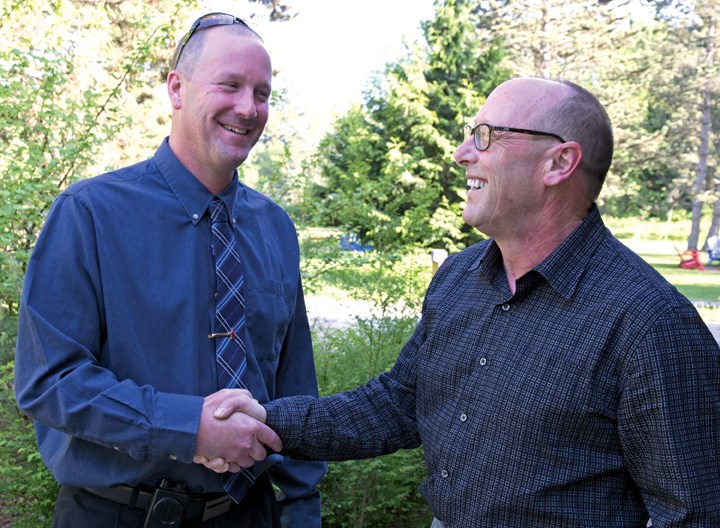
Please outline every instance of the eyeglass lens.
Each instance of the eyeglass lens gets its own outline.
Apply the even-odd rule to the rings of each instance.
[[[484,124],[481,124],[473,128],[471,125],[464,125],[464,132],[465,140],[469,139],[472,134],[475,147],[479,150],[483,150],[487,149],[489,145],[490,127]]]
[[[490,135],[490,128],[486,125],[480,125],[475,128],[474,139],[475,145],[479,150],[483,150],[487,149],[489,145]]]

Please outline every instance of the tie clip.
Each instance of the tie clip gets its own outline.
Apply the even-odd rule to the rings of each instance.
[[[234,330],[231,330],[231,332],[223,333],[212,333],[208,334],[208,338],[212,339],[217,338],[229,337],[230,339],[234,339],[236,334]]]

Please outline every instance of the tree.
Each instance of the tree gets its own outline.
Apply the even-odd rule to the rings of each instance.
[[[674,187],[670,192],[671,200],[676,200],[678,196],[687,196],[687,205],[680,203],[690,211],[691,225],[687,246],[688,250],[698,249],[700,225],[705,206],[713,197],[713,191],[716,186],[712,184],[717,167],[716,161],[708,155],[712,134],[713,101],[716,97],[719,71],[713,54],[718,42],[715,29],[720,3],[716,0],[701,0],[693,3],[682,0],[654,0],[650,2],[656,10],[656,18],[666,29],[666,40],[658,46],[663,51],[657,56],[665,71],[654,77],[656,120],[661,125],[666,147],[658,152],[667,152],[666,163],[675,174]],[[718,220],[714,214],[708,235],[717,234]]]
[[[334,131],[321,142],[317,162],[322,181],[313,187],[316,220],[360,234],[378,248],[388,249],[399,245],[414,244],[455,249],[477,240],[477,234],[465,228],[460,218],[465,183],[451,156],[461,138],[462,125],[470,120],[491,88],[506,77],[497,65],[500,55],[496,48],[479,49],[474,38],[476,17],[473,13],[473,2],[462,0],[448,0],[436,3],[436,17],[424,24],[425,42],[410,49],[405,59],[386,66],[384,78],[376,78],[373,86],[366,94],[364,104],[356,106],[336,122]]]
[[[688,240],[688,250],[697,249],[704,201],[702,198],[707,188],[708,172],[708,165],[710,132],[712,128],[712,98],[713,94],[712,83],[712,70],[714,54],[714,17],[710,14],[704,21],[707,26],[705,72],[701,81],[702,85],[702,92],[700,136],[695,184],[695,197],[692,208],[691,229]],[[715,234],[717,234],[717,223],[714,227]],[[713,226],[709,231],[712,235]],[[716,205],[720,202],[716,201]]]

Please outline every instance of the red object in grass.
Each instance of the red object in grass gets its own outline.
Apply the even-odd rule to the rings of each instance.
[[[700,259],[699,250],[690,250],[682,253],[678,251],[678,254],[681,260],[678,266],[684,269],[695,269],[704,270],[704,265]]]

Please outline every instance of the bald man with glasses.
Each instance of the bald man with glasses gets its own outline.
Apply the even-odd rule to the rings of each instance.
[[[573,83],[520,77],[501,84],[489,95],[454,155],[469,185],[463,220],[490,238],[449,257],[438,269],[426,293],[420,321],[392,369],[356,390],[321,398],[298,396],[260,404],[239,392],[222,404],[225,419],[234,408],[251,414],[279,433],[285,454],[336,460],[370,457],[423,445],[428,477],[419,489],[436,517],[432,527],[467,528],[530,527],[535,528],[644,527],[651,518],[654,527],[720,527],[720,349],[692,304],[645,262],[616,239],[604,225],[596,202],[613,156],[612,128],[605,110],[592,94]],[[209,467],[222,467],[223,460],[207,460]]]

